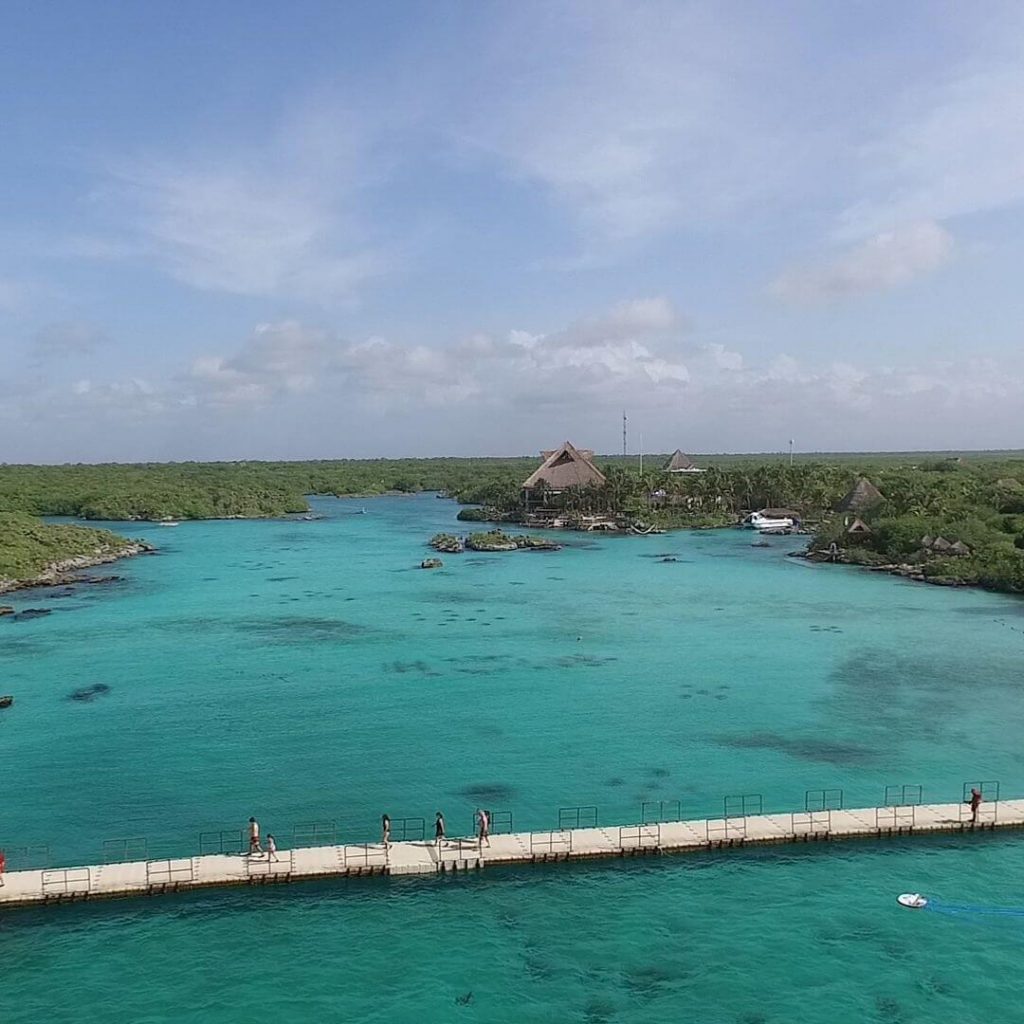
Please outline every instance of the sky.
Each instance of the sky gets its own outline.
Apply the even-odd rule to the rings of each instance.
[[[874,0],[489,2],[130,2],[9,0],[0,14],[0,463],[530,454],[566,440],[604,453],[621,450],[622,411],[629,415],[630,451],[797,451],[1016,448],[1024,446],[1024,5]]]

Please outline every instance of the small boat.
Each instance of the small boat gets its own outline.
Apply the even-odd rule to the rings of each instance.
[[[162,527],[176,527],[180,525],[179,521],[166,520],[158,522],[158,525]]]
[[[794,519],[787,517],[781,518],[770,517],[760,512],[753,512],[743,520],[743,524],[746,528],[761,530],[775,530],[792,529],[795,524]]]
[[[905,893],[897,896],[897,902],[902,906],[909,909],[922,909],[928,907],[928,900],[922,895],[918,893]]]
[[[0,696],[0,708],[6,708],[10,707],[13,703],[14,698],[10,695]]]

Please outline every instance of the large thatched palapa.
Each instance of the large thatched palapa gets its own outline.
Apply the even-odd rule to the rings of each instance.
[[[875,505],[884,500],[884,496],[867,478],[861,477],[837,505],[836,510],[840,512],[847,512],[860,513],[870,509]]]
[[[697,473],[702,472],[680,448],[676,450],[664,468],[664,472],[673,473]]]
[[[581,487],[589,484],[604,485],[605,477],[592,462],[593,450],[575,448],[570,442],[566,441],[557,450],[542,452],[544,462],[522,485],[522,489],[528,495],[536,489],[543,479],[549,493],[558,493],[573,487]]]

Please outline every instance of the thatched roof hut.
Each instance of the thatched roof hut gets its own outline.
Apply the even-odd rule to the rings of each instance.
[[[531,491],[537,487],[541,480],[545,482],[549,491],[560,492],[575,486],[600,485],[605,484],[605,477],[592,462],[593,454],[591,450],[575,448],[570,442],[566,441],[556,450],[541,452],[545,462],[521,484],[524,491]]]
[[[858,513],[866,511],[883,500],[884,496],[866,477],[860,477],[835,508],[837,512],[853,512]]]
[[[934,552],[943,553],[948,553],[952,547],[949,541],[940,535],[936,537],[931,546],[931,550]]]
[[[860,518],[856,516],[847,528],[847,534],[854,535],[866,535],[871,533],[870,527]]]
[[[663,471],[670,473],[697,473],[702,472],[681,449],[676,449],[668,462],[665,466]]]
[[[961,556],[970,556],[972,553],[970,548],[962,540],[956,540],[950,547],[950,554],[953,554]]]
[[[934,538],[930,534],[926,534],[921,538],[920,542],[920,546],[927,549],[931,547],[934,542]]]

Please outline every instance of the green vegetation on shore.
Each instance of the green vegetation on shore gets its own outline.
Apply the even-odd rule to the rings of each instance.
[[[138,544],[108,531],[73,525],[48,525],[31,516],[15,513],[0,513],[0,591],[42,578],[56,566],[79,561],[82,566],[108,561],[138,550]]]
[[[608,456],[595,459],[607,478],[605,486],[574,489],[557,496],[556,503],[571,513],[619,513],[649,526],[669,528],[726,526],[737,521],[744,511],[772,506],[792,509],[817,531],[811,549],[822,554],[835,544],[843,561],[872,565],[911,566],[917,575],[939,582],[956,582],[1015,592],[1024,591],[1024,460],[1019,453],[973,453],[964,460],[927,453],[799,456],[792,462],[781,456],[697,456],[694,460],[704,473],[667,474],[661,470],[668,456],[646,456],[642,474],[637,459]],[[0,466],[0,512],[115,520],[268,517],[306,511],[308,494],[360,495],[438,491],[483,509],[465,510],[464,519],[515,522],[522,512],[520,483],[537,467],[538,458],[362,460],[124,465]],[[861,475],[869,478],[885,496],[875,507],[859,512],[868,532],[849,534],[847,518],[833,513],[841,498]],[[39,566],[26,555],[24,517],[20,533],[0,542],[0,564]],[[953,554],[921,544],[928,537],[961,543],[970,553]]]

